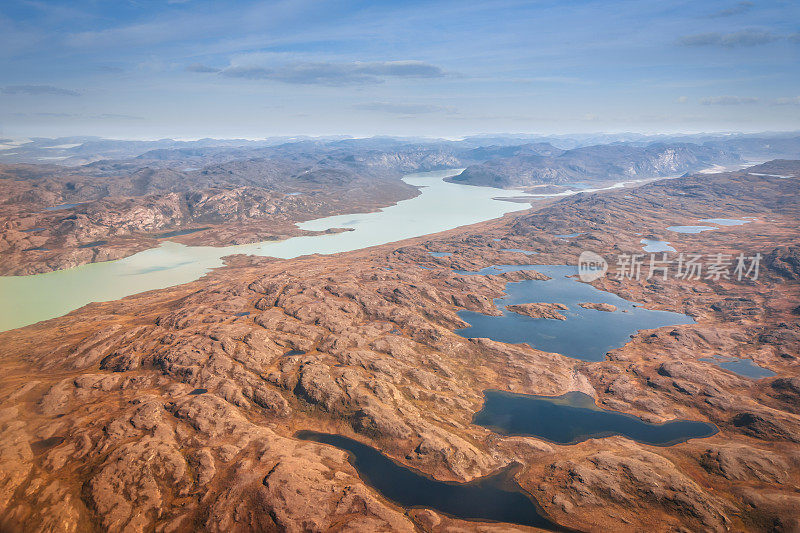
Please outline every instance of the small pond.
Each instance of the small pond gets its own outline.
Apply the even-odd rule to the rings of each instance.
[[[668,241],[664,241],[647,239],[641,239],[641,244],[643,244],[643,250],[648,253],[669,252],[676,252],[676,249],[672,247]]]
[[[539,252],[521,249],[515,248],[504,248],[506,249],[501,249],[501,251],[506,252],[510,252],[521,253],[527,255],[535,255],[539,253]]]
[[[753,379],[759,379],[776,375],[776,373],[770,370],[757,365],[750,359],[731,357],[700,358],[700,361],[713,363],[720,367],[730,371],[741,376]]]

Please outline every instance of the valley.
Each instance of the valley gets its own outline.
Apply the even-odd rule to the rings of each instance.
[[[758,175],[746,170],[657,181],[636,187],[552,199],[501,217],[432,234],[340,253],[282,259],[235,254],[196,281],[87,306],[60,317],[1,333],[0,496],[5,528],[81,530],[93,528],[133,531],[189,531],[199,524],[212,531],[333,529],[410,531],[575,529],[580,531],[797,529],[800,504],[794,489],[800,482],[800,399],[797,303],[800,275],[798,179]],[[572,310],[604,317],[630,310],[629,305],[691,317],[691,321],[633,331],[630,340],[591,360],[456,332],[468,326],[462,313],[501,316],[498,300],[510,294],[511,284],[544,282],[566,274],[535,265],[575,265],[582,250],[593,250],[615,267],[617,255],[643,253],[641,239],[668,241],[679,253],[762,255],[758,279],[629,277],[610,274],[592,283],[593,296],[552,302],[566,304],[567,319],[542,322],[570,324]],[[650,425],[682,420],[714,425],[719,431],[667,446],[654,446],[619,436],[596,436],[574,443],[502,434],[472,422],[489,390],[548,397],[581,392],[599,409],[626,414]],[[526,495],[550,524],[486,522],[418,502],[408,508],[362,477],[341,448],[295,438],[300,430],[331,434],[381,451],[388,459],[440,482],[469,483],[515,465],[503,489]],[[747,359],[775,373],[770,378],[747,378],[706,360],[719,354]],[[669,232],[666,228],[715,218],[752,219],[751,223],[692,234]],[[575,304],[615,302],[616,311],[600,311]],[[800,175],[800,167],[783,162],[780,175]],[[492,265],[517,265],[525,269],[491,270]]]

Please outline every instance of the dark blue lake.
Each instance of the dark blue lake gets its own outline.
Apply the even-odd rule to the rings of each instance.
[[[349,453],[351,462],[364,482],[398,505],[408,508],[418,507],[432,509],[461,519],[504,522],[536,527],[552,531],[566,531],[541,514],[537,505],[517,484],[510,469],[467,483],[438,481],[420,472],[397,463],[371,447],[343,436],[309,431],[300,431],[294,437],[333,446]]]
[[[98,240],[100,241],[96,241],[80,245],[77,247],[82,249],[85,248],[89,248],[103,245],[107,244],[108,241],[104,240]]]
[[[518,435],[533,436],[561,444],[573,444],[592,438],[621,435],[641,443],[662,446],[673,445],[693,438],[710,437],[719,431],[715,425],[699,421],[677,420],[659,424],[648,423],[632,415],[598,408],[590,396],[579,392],[572,392],[556,397],[547,397],[518,394],[495,390],[486,390],[484,407],[473,416],[473,423],[486,427],[502,435]]]
[[[537,349],[587,361],[602,361],[608,351],[623,346],[639,329],[651,329],[672,325],[695,323],[688,315],[673,312],[648,310],[611,293],[599,290],[590,285],[564,276],[577,274],[576,266],[558,265],[501,265],[483,269],[477,272],[456,271],[461,274],[495,274],[519,270],[535,270],[553,278],[546,281],[530,280],[508,283],[506,287],[507,297],[495,299],[496,306],[503,312],[503,316],[491,316],[471,311],[459,311],[458,315],[471,326],[455,332],[468,338],[486,338],[509,343],[525,343]],[[532,318],[506,310],[504,306],[523,303],[563,303],[569,308],[560,312],[568,318],[560,320]],[[617,307],[616,311],[608,312],[582,308],[577,304],[584,303],[608,303]]]

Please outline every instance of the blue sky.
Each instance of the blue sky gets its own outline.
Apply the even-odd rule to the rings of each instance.
[[[800,130],[800,1],[483,1],[425,1],[381,2],[353,1],[214,2],[191,0],[145,1],[19,1],[0,3],[0,137],[96,135],[124,138],[266,137],[275,135],[384,134],[457,137],[482,132],[564,133],[606,131],[672,132]]]

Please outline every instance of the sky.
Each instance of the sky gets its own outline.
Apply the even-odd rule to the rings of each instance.
[[[476,133],[517,133],[781,131],[800,130],[800,1],[640,1],[622,0],[588,1],[332,1],[318,0],[209,2],[202,0],[76,0],[60,2],[16,0],[0,2],[0,138],[94,135],[116,138],[259,138],[281,135],[407,135],[456,138]]]

